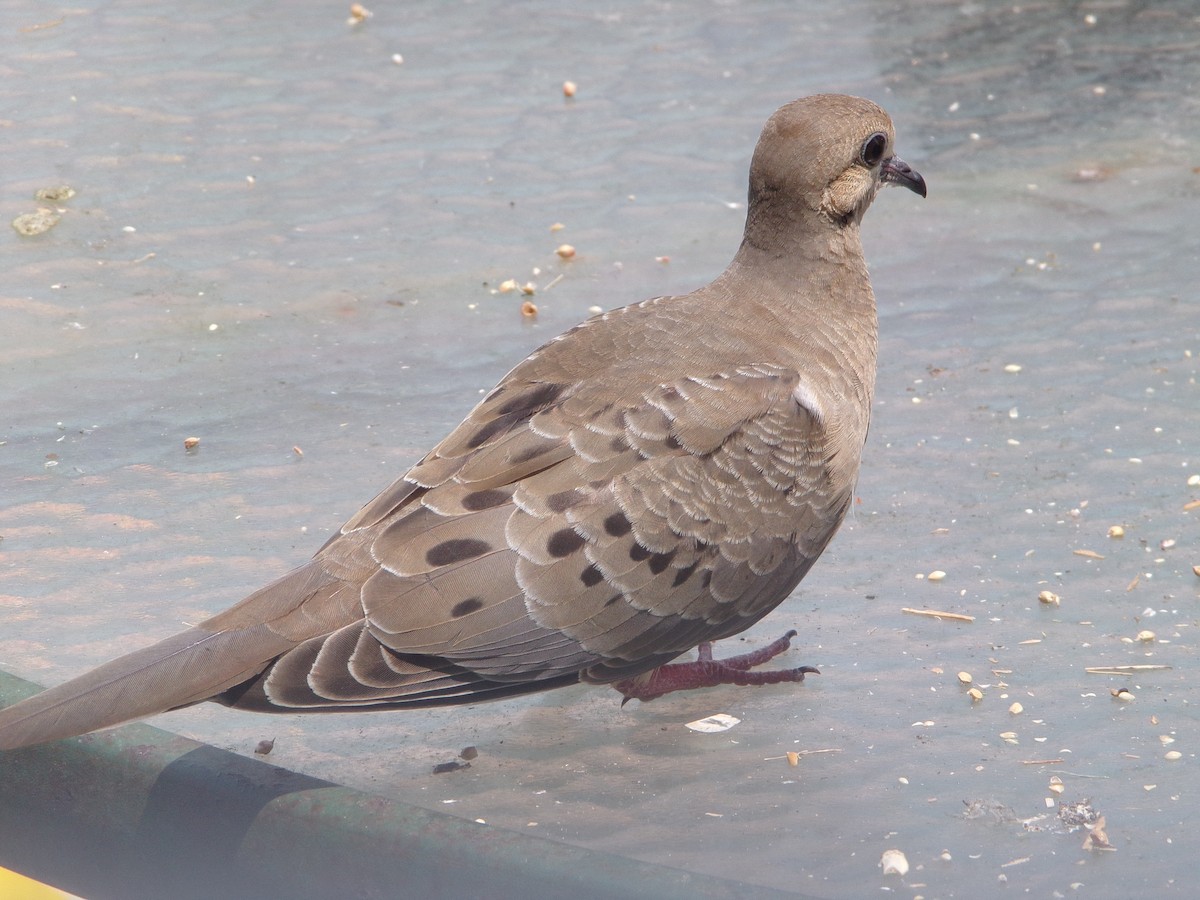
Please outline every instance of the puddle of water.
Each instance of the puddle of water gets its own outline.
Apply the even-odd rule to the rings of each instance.
[[[781,102],[817,90],[847,90],[880,99],[896,117],[901,153],[929,179],[929,201],[885,193],[869,216],[864,235],[881,305],[882,347],[877,408],[854,516],[798,594],[723,653],[801,629],[791,660],[822,668],[803,688],[717,689],[621,710],[612,691],[581,688],[475,708],[386,715],[263,718],[207,706],[162,716],[156,724],[245,753],[272,735],[278,764],[511,829],[817,896],[856,897],[875,890],[957,898],[1001,884],[1038,894],[1188,895],[1197,719],[1183,680],[1195,653],[1197,530],[1188,476],[1200,472],[1195,243],[1188,238],[1196,202],[1198,23],[1189,3],[1011,7],[930,2],[907,12],[859,2],[787,8],[757,2],[692,9],[628,4],[577,12],[539,4],[384,10],[355,30],[331,7],[305,2],[220,9],[185,2],[168,17],[133,3],[75,7],[58,21],[9,2],[0,119],[8,139],[0,219],[32,210],[34,190],[64,181],[77,189],[56,229],[36,239],[0,238],[4,420],[0,448],[0,664],[23,676],[53,683],[216,611],[305,558],[363,502],[443,435],[514,361],[588,312],[698,285],[722,269],[740,234],[746,163],[762,120]],[[964,815],[966,800],[1000,804],[1022,819],[1047,813],[1046,800],[1090,798],[1117,852],[1083,851],[1082,839]],[[536,321],[520,316],[520,298],[490,292],[507,277],[538,282]],[[683,724],[719,711],[743,719],[731,732],[698,736]],[[1102,664],[1165,664],[1173,669],[1119,677],[1084,671]],[[883,876],[876,863],[889,846],[906,851],[908,876]],[[431,774],[467,744],[481,751],[469,770]],[[974,615],[964,624],[904,614],[905,606]],[[973,705],[955,675],[966,669],[985,695]],[[580,252],[565,264],[552,251],[566,240]],[[566,78],[581,85],[573,102],[560,95]]]

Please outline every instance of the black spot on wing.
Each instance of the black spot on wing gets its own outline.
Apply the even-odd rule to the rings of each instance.
[[[559,384],[545,383],[506,401],[498,407],[495,412],[499,416],[505,416],[515,413],[522,413],[529,415],[553,403],[562,393],[564,386]]]
[[[685,568],[680,569],[676,574],[672,584],[673,589],[679,587],[683,584],[690,578],[697,568],[699,564],[699,559],[691,565]]]
[[[451,611],[451,615],[456,618],[472,613],[483,607],[483,602],[480,598],[472,597],[461,601],[454,606]]]
[[[485,489],[466,494],[462,500],[463,507],[469,511],[481,511],[502,505],[510,499],[509,493],[505,491],[492,489]]]
[[[666,569],[675,555],[676,551],[672,550],[671,552],[665,553],[654,553],[649,559],[648,565],[652,573],[656,575],[661,573]]]
[[[552,557],[562,558],[567,556],[584,546],[585,539],[571,528],[563,528],[553,533],[547,541],[547,551]]]
[[[613,537],[619,537],[623,536],[631,531],[631,524],[626,516],[620,512],[609,515],[604,521],[604,527],[607,534]]]
[[[580,578],[581,582],[587,587],[592,587],[599,583],[603,580],[603,575],[599,568],[594,565],[590,565],[581,572]]]
[[[486,423],[470,437],[466,445],[470,449],[476,449],[498,434],[506,431],[517,418],[502,416]]]
[[[635,541],[632,545],[629,552],[629,556],[631,560],[640,562],[648,558],[652,555],[652,551],[644,547]]]
[[[511,397],[489,411],[492,418],[478,429],[466,442],[467,449],[475,449],[485,444],[497,435],[507,432],[515,425],[527,420],[535,414],[549,406],[559,398],[565,389],[565,385],[545,383]],[[489,399],[500,396],[502,390],[498,389],[489,394]],[[519,463],[531,457],[525,456]]]
[[[426,562],[432,566],[444,566],[466,561],[480,556],[492,550],[491,545],[482,540],[470,538],[458,538],[445,541],[431,547],[426,554]]]

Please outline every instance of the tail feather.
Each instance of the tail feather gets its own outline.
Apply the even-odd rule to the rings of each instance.
[[[0,750],[10,750],[103,729],[204,700],[257,674],[269,660],[293,646],[292,642],[279,639],[264,626],[234,632],[212,633],[197,627],[117,659],[68,682],[52,688],[0,711]]]
[[[362,610],[339,595],[338,581],[312,562],[256,592],[231,609],[195,627],[107,663],[72,680],[0,710],[0,750],[9,750],[88,733],[206,700],[259,674],[270,662],[308,638],[346,623],[339,621]],[[315,597],[323,615],[303,611],[305,602]]]

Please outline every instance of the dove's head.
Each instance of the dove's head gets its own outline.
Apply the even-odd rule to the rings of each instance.
[[[771,231],[800,227],[806,231],[857,226],[882,184],[894,183],[926,196],[925,180],[893,153],[894,129],[887,112],[868,100],[847,95],[823,94],[797,99],[776,111],[765,125],[751,163],[747,238],[754,226],[756,243],[772,243]]]

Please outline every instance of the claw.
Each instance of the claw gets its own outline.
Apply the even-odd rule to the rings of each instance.
[[[647,702],[671,692],[721,684],[758,685],[803,681],[806,674],[820,674],[816,667],[804,666],[791,669],[756,672],[751,669],[773,658],[789,648],[791,639],[798,634],[794,629],[765,647],[758,650],[720,660],[713,660],[711,641],[698,645],[698,659],[691,662],[666,664],[637,677],[614,682],[612,686],[623,694],[622,706],[633,698]]]

